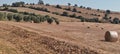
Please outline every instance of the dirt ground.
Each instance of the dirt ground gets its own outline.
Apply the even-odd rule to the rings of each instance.
[[[18,54],[119,54],[120,52],[120,45],[119,41],[117,42],[108,42],[104,41],[104,35],[106,31],[117,31],[119,35],[120,33],[120,25],[116,24],[111,24],[95,23],[91,23],[83,22],[85,23],[79,22],[61,22],[60,25],[58,25],[54,24],[50,25],[46,23],[41,23],[37,24],[31,23],[25,23],[9,22],[5,22],[1,21],[0,24],[0,43],[4,42],[4,46],[8,46],[6,48],[0,49],[0,53],[1,52],[5,54],[11,53]],[[119,38],[120,40],[120,37]]]

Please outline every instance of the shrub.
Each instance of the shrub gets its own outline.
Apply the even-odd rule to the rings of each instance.
[[[8,9],[8,11],[16,13],[17,13],[19,12],[15,9]]]
[[[56,5],[56,9],[57,8],[63,9],[62,8],[60,5]]]
[[[68,16],[68,12],[64,12],[60,15],[64,16]]]
[[[47,18],[47,22],[50,24],[52,24],[53,20],[52,18]]]
[[[72,17],[75,17],[76,19],[76,14],[75,13],[71,15],[68,16]]]
[[[75,8],[73,8],[72,12],[77,12],[77,9]]]
[[[70,6],[69,8],[64,9],[70,11],[71,11],[71,10]]]
[[[114,24],[119,24],[120,22],[119,18],[114,18],[113,21]]]
[[[74,7],[77,7],[79,5],[75,4]]]
[[[89,7],[87,7],[87,10],[91,10],[91,8]]]
[[[52,12],[52,14],[60,15],[59,14],[58,12]]]
[[[45,3],[41,0],[39,0],[38,4],[41,5],[43,5]]]
[[[68,3],[68,6],[71,6],[71,3]]]
[[[60,22],[59,21],[57,18],[52,17],[55,21],[55,22],[58,26]]]
[[[51,5],[47,3],[46,6],[50,6]]]
[[[110,10],[106,10],[106,14],[110,14],[112,12]]]
[[[12,6],[15,7],[19,7],[24,6],[25,2],[21,1],[19,2],[12,3]]]
[[[24,16],[23,19],[23,21],[27,22],[30,21],[30,17],[28,16]]]
[[[24,17],[20,14],[16,14],[12,17],[14,18],[16,22],[20,22],[23,18]]]
[[[0,20],[4,20],[4,13],[0,13]]]
[[[10,22],[13,18],[13,14],[9,13],[7,14],[7,18]]]

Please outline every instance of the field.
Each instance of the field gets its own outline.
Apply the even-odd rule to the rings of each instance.
[[[107,31],[114,31],[118,32],[119,35],[120,33],[120,24],[119,26],[120,20],[120,12],[109,11],[111,12],[109,13],[105,10],[91,9],[76,7],[72,6],[60,5],[62,7],[57,9],[55,5],[45,6],[47,5],[30,4],[26,4],[22,6],[21,5],[17,7],[9,6],[7,8],[1,6],[0,9],[0,54],[120,54],[120,36],[118,39],[119,39],[117,42],[109,42],[105,41],[105,37],[104,39],[105,33]],[[48,20],[51,20],[49,19],[53,20],[53,23],[51,24],[48,23]],[[62,14],[65,12],[69,13],[66,16]],[[56,21],[61,23],[59,25],[55,23]],[[72,11],[75,8],[77,10],[76,12]],[[65,9],[69,8],[72,10],[67,10]],[[45,7],[48,10],[46,11],[45,12]],[[8,13],[11,13],[11,15],[9,14],[8,16]],[[107,15],[105,19],[105,14]],[[84,21],[86,22],[82,22],[82,20]],[[75,16],[71,16],[74,15],[75,13]],[[114,18],[117,17],[117,19]],[[54,14],[57,13],[59,14]],[[47,17],[45,16],[48,15]],[[16,21],[19,20],[21,21]],[[31,7],[33,8],[30,8]],[[13,11],[10,11],[11,10]],[[10,19],[12,20],[9,20]],[[114,19],[116,20],[113,20]]]
[[[119,54],[120,52],[119,53],[120,48],[119,43],[120,45],[119,41],[117,42],[108,42],[104,41],[104,35],[106,31],[111,30],[117,31],[120,35],[119,26],[120,25],[108,24],[90,23],[83,22],[85,23],[77,22],[61,22],[61,24],[60,25],[56,25],[54,24],[50,25],[45,22],[41,24],[27,23],[8,22],[7,22],[1,21],[0,24],[0,45],[6,47],[0,48],[1,53],[4,54],[12,53],[13,54],[39,54],[37,53],[44,54],[54,54],[58,53],[63,54],[70,54],[68,53],[77,54],[87,54],[85,53],[92,54]]]

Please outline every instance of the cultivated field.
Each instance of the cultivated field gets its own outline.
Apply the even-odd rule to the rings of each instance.
[[[83,22],[85,23],[77,22],[61,22],[61,24],[59,25],[52,24],[52,25],[47,24],[46,22],[38,24],[30,23],[25,23],[9,22],[5,22],[1,21],[0,24],[0,46],[4,46],[0,49],[0,53],[3,54],[10,54],[8,53],[15,54],[57,54],[55,53],[64,54],[119,54],[120,52],[120,45],[119,41],[117,42],[108,42],[104,41],[104,35],[106,31],[111,30],[117,31],[120,35],[120,30],[119,30],[120,25],[110,24],[106,24],[100,23],[102,24],[96,23],[89,23]]]

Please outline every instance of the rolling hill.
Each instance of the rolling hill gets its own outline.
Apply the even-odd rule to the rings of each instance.
[[[49,15],[50,17],[54,17],[58,19],[60,22],[60,24],[58,25],[54,24],[56,23],[48,24],[45,20],[45,22],[40,23],[22,22],[24,21],[17,22],[10,20],[12,21],[5,20],[7,21],[0,21],[0,54],[119,54],[120,52],[120,36],[118,42],[106,42],[104,38],[105,32],[108,31],[117,31],[119,35],[120,33],[120,25],[118,24],[103,23],[89,22],[80,22],[82,21],[78,18],[77,17],[63,16],[63,12],[67,12],[68,14],[69,15],[76,14],[76,16],[79,16],[90,19],[95,18],[101,19],[103,18],[105,14],[105,10],[92,9],[82,8],[78,7],[59,5],[62,7],[57,9],[55,5],[45,6],[47,5],[26,5],[22,7],[8,7],[5,9],[0,11],[1,12],[7,14],[5,13],[17,14],[21,14],[21,12],[35,13],[37,15],[43,15],[41,16]],[[118,12],[111,11],[108,16],[109,17],[113,18],[112,19],[116,17],[118,18],[120,17],[120,13]],[[7,9],[17,10],[19,12],[16,12],[8,11]],[[75,7],[77,11],[72,11]],[[67,8],[71,8],[71,10],[66,10]],[[44,9],[47,9],[47,11],[43,10]],[[56,12],[57,14],[52,14]],[[39,11],[38,9],[37,9],[34,8],[39,8]],[[41,10],[40,9],[40,8],[43,9]],[[12,18],[14,16],[13,14]],[[19,18],[18,15],[17,17]],[[4,8],[3,6],[2,8]],[[31,7],[33,8],[30,8]]]

